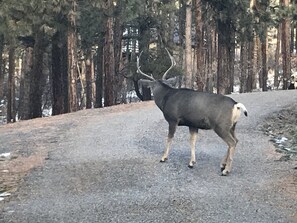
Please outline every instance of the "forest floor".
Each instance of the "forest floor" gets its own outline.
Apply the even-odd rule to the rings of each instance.
[[[244,103],[250,113],[248,117],[241,116],[237,129],[239,143],[231,175],[225,178],[216,171],[220,160],[223,156],[225,146],[212,131],[200,131],[197,153],[198,162],[192,171],[187,168],[189,149],[184,149],[188,144],[188,131],[178,130],[174,142],[172,153],[167,164],[161,165],[157,162],[162,153],[167,124],[153,102],[121,105],[103,109],[86,110],[58,116],[19,122],[0,127],[0,176],[0,198],[5,198],[0,203],[0,221],[9,222],[189,222],[297,222],[297,153],[297,113],[296,92],[289,91],[232,95],[235,100]]]

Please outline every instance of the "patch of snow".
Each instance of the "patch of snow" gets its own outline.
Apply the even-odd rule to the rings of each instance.
[[[0,153],[0,157],[3,158],[9,158],[11,154],[12,153],[2,153],[1,155]]]
[[[279,139],[275,139],[275,143],[277,144],[281,144],[287,141],[288,139],[285,137],[283,137]]]
[[[10,196],[12,194],[8,192],[4,192],[0,194],[0,196],[1,198]]]

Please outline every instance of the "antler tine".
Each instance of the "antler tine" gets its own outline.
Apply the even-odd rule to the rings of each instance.
[[[153,76],[151,75],[146,74],[142,71],[141,71],[139,63],[140,58],[143,52],[142,50],[139,55],[138,57],[137,55],[137,72],[148,78],[152,80],[155,80]]]
[[[164,49],[167,51],[167,52],[170,58],[171,62],[171,66],[169,68],[164,74],[162,78],[164,81],[166,78],[166,76],[168,73],[176,64],[174,57],[171,55],[167,48]]]

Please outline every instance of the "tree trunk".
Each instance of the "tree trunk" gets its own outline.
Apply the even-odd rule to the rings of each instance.
[[[248,92],[252,92],[253,86],[253,79],[254,75],[253,71],[254,73],[253,66],[253,53],[254,45],[253,41],[249,42],[248,43],[248,47],[247,51],[248,51],[247,53],[248,57],[247,62],[248,60],[248,74],[246,86],[246,91]]]
[[[241,44],[240,59],[240,93],[243,93],[247,91],[247,84],[248,62],[248,55],[247,46],[247,42],[243,41]]]
[[[23,56],[22,67],[22,71],[20,85],[20,90],[19,111],[19,119],[22,120],[27,120],[31,118],[32,117],[31,112],[31,96],[30,98],[31,86],[32,73],[33,63],[33,48],[31,47],[27,47],[29,48],[26,48]]]
[[[104,76],[105,74],[104,83],[104,107],[111,106],[115,104],[115,96],[114,91],[115,91],[114,87],[115,67],[114,54],[113,23],[113,18],[109,16],[106,20],[106,26],[104,52]]]
[[[62,57],[62,47],[60,46],[62,43],[61,38],[61,34],[58,30],[54,35],[52,39],[52,83],[53,97],[52,110],[52,114],[55,115],[63,114],[65,110],[64,107],[64,94],[63,90],[64,86],[63,75],[62,67],[65,66],[67,67],[67,64],[63,64]]]
[[[185,31],[185,87],[188,88],[193,88],[193,83],[192,64],[192,40],[191,36],[192,18],[192,1],[190,0],[188,0],[186,4],[186,12]]]
[[[265,36],[265,37],[261,44],[262,60],[262,67],[261,80],[262,86],[261,86],[263,91],[267,91],[267,39],[265,34]],[[265,32],[266,35],[267,32]]]
[[[43,72],[43,67],[44,45],[44,33],[39,30],[39,28],[35,28],[36,32],[34,37],[35,41],[34,47],[33,50],[33,63],[31,85],[30,91],[31,113],[31,118],[43,117],[42,116],[42,95],[45,84],[45,80]]]
[[[0,34],[0,101],[1,101],[4,95],[4,74],[3,63],[3,59],[4,43],[4,35],[2,34]]]
[[[15,48],[13,44],[9,47],[9,70],[8,85],[7,104],[7,123],[14,122],[16,121],[15,106]]]
[[[102,102],[103,94],[103,46],[104,41],[100,41],[97,51],[97,60],[96,67],[97,65],[96,74],[96,95],[95,108],[102,108],[103,106]]]
[[[78,110],[77,95],[77,79],[78,75],[77,64],[77,39],[76,26],[76,22],[75,13],[77,10],[76,8],[77,4],[76,0],[72,0],[72,8],[70,12],[69,12],[67,36],[67,40],[68,60],[68,99],[69,111],[67,112],[74,112]]]
[[[282,21],[282,50],[283,70],[283,88],[284,90],[288,89],[288,82],[290,79],[291,72],[290,53],[290,19],[288,18],[284,18]],[[290,6],[289,5],[289,0],[282,0],[282,5],[286,7]]]
[[[274,68],[275,72],[274,77],[274,88],[277,89],[278,89],[279,85],[279,66],[280,50],[281,33],[281,26],[280,24],[277,30],[277,39],[275,55],[275,64]]]
[[[231,43],[232,45],[231,36],[232,31],[231,28],[231,21],[226,21],[222,22],[221,20],[218,20],[218,59],[217,80],[217,93],[220,94],[229,94],[231,89],[230,84],[230,80],[231,76],[230,74],[232,70],[231,67],[233,63],[232,62]]]
[[[256,89],[257,87],[257,78],[256,78],[259,72],[258,72],[260,67],[259,64],[260,59],[259,58],[259,52],[258,54],[259,48],[259,38],[257,34],[255,32],[254,34],[254,38],[253,55],[253,68],[252,85],[252,89]]]
[[[196,79],[198,91],[203,91],[205,87],[205,81],[206,83],[205,76],[205,72],[203,60],[204,55],[203,46],[203,42],[204,36],[203,38],[203,33],[202,26],[203,28],[202,13],[202,1],[200,0],[196,0],[195,3],[195,17],[196,25],[195,23],[196,29],[196,54],[197,66]]]
[[[123,89],[124,85],[124,78],[121,74],[120,76],[120,71],[122,67],[122,47],[123,27],[123,23],[124,21],[123,17],[123,13],[126,5],[126,1],[118,1],[118,3],[116,7],[115,8],[116,12],[116,16],[114,22],[114,51],[115,59],[114,57],[115,71],[114,87],[115,93],[115,100],[118,100],[118,98],[121,98],[121,89]]]
[[[93,89],[92,91],[93,83],[94,74],[93,63],[93,56],[92,49],[88,49],[87,51],[86,60],[86,108],[88,109],[92,108],[93,100]]]

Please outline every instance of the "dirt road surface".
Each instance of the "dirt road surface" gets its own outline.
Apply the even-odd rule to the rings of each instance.
[[[280,155],[275,150],[268,137],[259,130],[258,126],[264,118],[297,101],[297,90],[233,95],[235,100],[244,104],[248,109],[249,117],[242,115],[237,126],[237,137],[239,141],[234,159],[233,169],[230,175],[226,177],[221,176],[219,164],[227,149],[225,143],[212,131],[200,131],[196,149],[197,163],[192,170],[187,167],[190,157],[189,136],[187,127],[178,127],[168,162],[164,163],[159,162],[163,152],[167,130],[167,124],[158,108],[151,102],[116,106],[111,108],[87,110],[61,116],[25,121],[0,127],[0,153],[11,152],[13,157],[8,161],[0,161],[2,191],[7,190],[13,194],[0,203],[0,222],[11,223],[39,223],[117,222],[122,223],[131,222],[173,222],[214,223],[218,222],[245,223],[270,223],[274,222],[285,223],[297,222],[297,161],[279,161]]]

